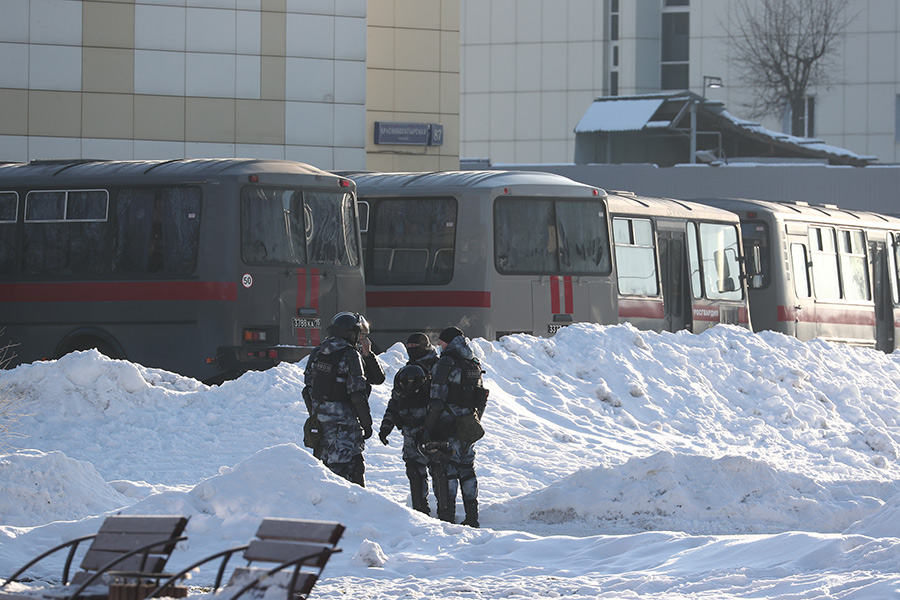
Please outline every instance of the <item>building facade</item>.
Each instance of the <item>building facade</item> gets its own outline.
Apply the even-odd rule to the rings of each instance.
[[[463,0],[461,55],[461,157],[486,158],[495,163],[533,163],[574,162],[574,127],[596,97],[647,94],[686,88],[709,99],[722,101],[736,117],[749,118],[743,113],[756,92],[741,83],[728,40],[740,0]],[[873,155],[886,164],[900,161],[900,3],[877,0],[849,0],[848,9],[851,19],[831,63],[834,84],[827,88],[811,88],[805,109],[807,135],[863,155]],[[773,131],[789,131],[783,114],[753,119]],[[714,77],[721,79],[723,86],[713,90],[705,86]]]
[[[385,166],[384,156],[399,157],[391,165],[413,169],[458,164],[459,46],[459,1],[354,0],[2,0],[0,18],[0,160],[95,158],[261,157],[305,161],[321,168],[353,170]],[[438,123],[449,132],[442,145],[425,147],[374,143],[375,120]]]

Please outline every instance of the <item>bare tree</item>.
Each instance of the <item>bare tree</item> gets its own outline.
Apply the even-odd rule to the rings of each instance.
[[[13,349],[14,345],[9,343],[0,346],[0,453],[8,448],[10,439],[22,436],[15,431],[19,419],[27,415],[21,411],[26,403],[20,394],[11,389],[7,382],[3,372],[15,356]],[[5,329],[0,329],[1,337]]]
[[[848,15],[848,0],[738,0],[728,32],[740,79],[753,89],[754,101],[747,104],[753,118],[768,115],[783,116],[786,109],[790,107],[792,135],[804,136],[805,101],[810,88],[816,86],[827,87],[834,82],[833,55],[847,27],[855,15]]]

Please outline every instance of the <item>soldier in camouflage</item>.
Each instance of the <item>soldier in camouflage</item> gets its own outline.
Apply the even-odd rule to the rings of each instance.
[[[394,387],[379,430],[379,438],[383,444],[388,445],[388,437],[395,427],[401,430],[403,437],[402,457],[404,461],[410,486],[412,506],[414,510],[430,514],[428,499],[428,474],[429,460],[417,446],[423,429],[430,399],[429,388],[431,367],[439,360],[435,351],[427,336],[423,333],[414,333],[408,339],[406,345],[409,359],[405,367],[399,370],[394,380]]]
[[[378,384],[384,381],[384,373],[366,343],[369,325],[361,314],[343,312],[335,316],[328,331],[329,337],[310,354],[305,371],[303,396],[310,414],[319,420],[321,439],[313,454],[336,474],[364,487],[364,440],[372,436],[372,420],[368,400],[372,383]],[[367,377],[367,373],[372,379],[371,384]]]
[[[438,336],[442,355],[432,370],[431,397],[425,430],[427,436],[436,439],[442,436],[449,442],[451,454],[448,476],[450,480],[450,496],[452,503],[445,507],[439,507],[439,519],[455,522],[455,500],[458,484],[462,497],[466,516],[462,524],[479,527],[477,479],[474,468],[475,455],[474,442],[462,439],[458,428],[459,418],[476,416],[479,422],[484,412],[488,394],[483,385],[481,365],[460,328],[448,327]]]

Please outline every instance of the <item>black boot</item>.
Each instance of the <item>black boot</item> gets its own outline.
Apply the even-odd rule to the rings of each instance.
[[[430,509],[428,501],[428,484],[426,467],[424,465],[412,464],[407,464],[406,471],[410,485],[412,508],[427,515],[430,515]]]
[[[478,511],[478,502],[476,498],[471,500],[464,500],[465,518],[462,522],[462,524],[475,528],[479,528]]]

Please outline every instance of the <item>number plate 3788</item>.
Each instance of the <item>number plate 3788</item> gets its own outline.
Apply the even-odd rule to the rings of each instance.
[[[318,317],[314,318],[300,318],[296,317],[292,319],[292,324],[294,328],[301,329],[317,329],[321,328],[321,318]]]

